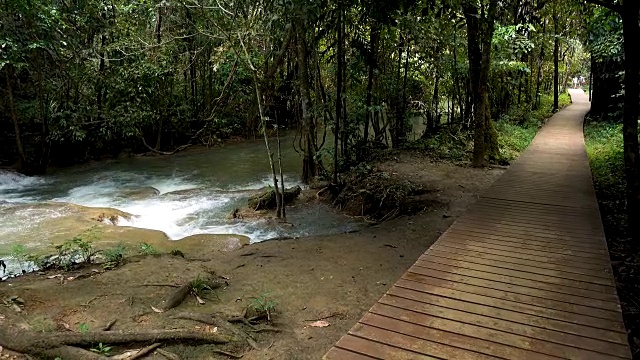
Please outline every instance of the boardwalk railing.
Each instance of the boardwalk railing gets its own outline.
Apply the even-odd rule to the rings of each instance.
[[[582,121],[590,106],[582,90],[571,90],[573,104],[552,117],[541,130],[525,153],[492,186],[476,203],[447,230],[336,345],[325,356],[326,360],[345,359],[536,359],[630,359],[630,353],[591,177],[583,139]]]

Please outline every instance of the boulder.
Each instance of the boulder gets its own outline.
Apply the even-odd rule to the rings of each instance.
[[[262,193],[252,196],[248,200],[248,205],[251,209],[256,210],[275,209],[277,204],[276,203],[276,197],[275,192],[272,188]],[[302,190],[300,186],[296,186],[285,190],[284,197],[285,204],[290,203],[300,196]]]

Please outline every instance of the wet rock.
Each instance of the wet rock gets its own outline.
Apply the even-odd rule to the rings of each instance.
[[[241,235],[221,234],[198,234],[196,235],[192,235],[181,239],[176,242],[176,247],[187,250],[192,249],[196,251],[198,249],[202,249],[218,251],[235,251],[250,243],[250,239],[246,236]]]
[[[126,189],[120,192],[120,196],[129,200],[142,200],[158,196],[161,192],[159,190],[150,186],[140,188],[132,189]]]
[[[272,189],[263,193],[250,197],[248,201],[248,206],[252,209],[257,210],[272,209],[276,208],[276,198],[275,191]],[[285,189],[284,196],[284,200],[287,204],[293,201],[301,194],[302,190],[300,186],[296,186],[291,188]]]

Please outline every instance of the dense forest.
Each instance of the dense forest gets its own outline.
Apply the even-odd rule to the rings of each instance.
[[[2,0],[0,24],[0,60],[2,97],[0,121],[1,165],[28,174],[44,173],[48,166],[73,164],[110,155],[146,152],[173,153],[195,144],[210,146],[230,137],[252,138],[264,135],[266,141],[280,127],[296,132],[296,147],[303,157],[302,180],[307,182],[315,176],[334,177],[362,159],[370,147],[381,146],[399,148],[407,145],[412,128],[410,118],[421,117],[424,123],[423,140],[448,132],[463,133],[473,142],[472,163],[476,166],[502,161],[495,126],[502,120],[521,126],[530,120],[530,114],[543,106],[558,109],[560,95],[574,77],[584,76],[593,90],[593,115],[623,118],[628,211],[640,208],[637,129],[638,107],[638,63],[631,39],[638,38],[638,5],[632,2],[559,0],[467,1],[285,1],[244,2],[238,1],[53,1]],[[547,94],[553,95],[553,104],[543,103]]]

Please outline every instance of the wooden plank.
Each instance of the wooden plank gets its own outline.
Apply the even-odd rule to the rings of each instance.
[[[427,340],[417,336],[411,336],[398,332],[379,327],[375,327],[362,322],[355,325],[349,332],[349,334],[391,346],[409,350],[427,356],[432,356],[439,359],[447,358],[465,360],[493,360],[497,358],[473,351]]]
[[[407,280],[401,277],[394,286],[411,290],[418,291],[440,297],[469,302],[481,305],[499,308],[530,315],[572,323],[621,333],[626,335],[623,322],[617,321],[612,321],[570,312],[549,308],[542,307],[537,304],[526,304],[519,302],[492,297],[451,289],[449,287],[430,284],[428,280],[420,282]]]
[[[505,300],[525,305],[530,305],[558,311],[568,312],[582,316],[589,317],[593,317],[606,320],[612,324],[612,328],[616,329],[623,325],[621,314],[617,311],[597,308],[586,305],[558,300],[552,295],[558,295],[553,293],[550,294],[539,291],[530,294],[525,287],[524,292],[518,292],[519,288],[502,288],[493,283],[487,283],[480,281],[476,281],[472,278],[466,278],[436,271],[432,271],[429,275],[420,274],[411,272],[406,272],[398,282],[405,280],[441,288],[456,290],[470,294],[476,294],[500,300]]]
[[[515,289],[526,294],[540,292],[550,296],[554,293],[552,299],[580,304],[615,311],[619,311],[619,306],[614,295],[580,289],[557,286],[550,284],[506,276],[445,264],[430,261],[417,263],[410,267],[408,271],[420,274],[426,273],[428,276],[430,270],[433,270],[485,281],[474,281],[484,283],[489,287],[493,286],[497,289],[505,289],[503,288]]]
[[[604,241],[604,236],[592,229],[587,229],[581,226],[583,223],[576,224],[576,227],[564,227],[563,225],[551,224],[543,220],[522,220],[509,216],[496,216],[490,212],[483,214],[486,216],[464,216],[461,218],[462,222],[477,223],[485,223],[489,222],[502,225],[513,226],[529,229],[529,231],[537,231],[567,234],[571,235],[582,236],[600,241]]]
[[[512,279],[512,283],[528,284],[533,287],[552,288],[562,287],[567,289],[567,292],[574,293],[582,293],[587,294],[591,297],[599,298],[600,296],[593,294],[602,294],[615,301],[615,286],[585,282],[565,278],[546,276],[542,276],[538,274],[516,271],[496,266],[486,265],[468,261],[452,259],[425,254],[420,257],[416,264],[419,266],[428,266],[428,263],[433,262],[444,265],[467,269],[488,274],[492,277],[503,279]]]
[[[624,345],[600,340],[582,337],[567,333],[545,329],[533,326],[528,326],[487,316],[479,315],[457,310],[437,306],[386,294],[379,301],[379,303],[429,315],[451,319],[459,322],[502,331],[544,341],[568,345],[578,349],[587,350],[620,357],[624,357],[628,355],[628,347]]]
[[[550,342],[513,333],[480,326],[466,322],[462,322],[449,318],[416,311],[408,310],[379,302],[374,305],[370,311],[372,313],[416,324],[493,342],[508,346],[566,359],[594,360],[617,359],[621,358],[611,354],[605,354],[588,350],[573,347],[566,344]],[[517,358],[511,358],[509,359],[520,360]]]
[[[360,354],[347,350],[342,349],[340,348],[334,347],[329,350],[329,352],[323,356],[323,360],[365,360],[380,359]]]
[[[455,224],[460,227],[465,227],[463,226],[486,229],[499,233],[529,236],[533,234],[538,238],[556,239],[563,240],[561,239],[571,240],[577,242],[591,243],[598,244],[603,242],[602,238],[598,236],[592,236],[580,234],[556,231],[531,230],[521,226],[515,225],[504,224],[501,222],[473,222],[464,218],[460,218]]]
[[[553,214],[569,216],[583,216],[593,214],[593,209],[588,209],[566,206],[561,206],[550,204],[541,204],[523,201],[513,201],[495,198],[485,197],[483,196],[479,203],[480,204],[488,204],[493,206],[512,207],[535,212],[543,212],[546,214]]]
[[[505,305],[505,302],[500,303],[496,302],[490,305],[476,303],[469,300],[461,300],[450,297],[444,297],[403,287],[393,286],[386,294],[418,302],[425,304],[481,316],[488,316],[492,318],[503,320],[513,324],[517,324],[555,331],[619,344],[627,344],[626,334],[619,331],[612,331],[585,325],[578,324],[539,315],[533,315],[504,308],[499,305]]]
[[[452,244],[443,242],[442,245],[436,244],[429,249],[428,254],[453,259],[465,260],[470,259],[482,264],[500,264],[500,267],[544,275],[573,279],[574,280],[599,283],[607,285],[613,285],[609,269],[581,268],[574,268],[561,263],[562,259],[557,259],[559,263],[530,260],[523,259],[477,251],[471,246],[448,247],[444,244]]]
[[[496,346],[497,343],[487,340],[455,333],[400,320],[390,317],[380,315],[373,313],[367,313],[360,321],[360,323],[382,328],[423,339],[433,341],[444,344],[449,344],[456,347],[469,350],[485,355],[493,356],[503,359],[516,359],[555,360],[560,358],[533,351],[510,346]],[[453,353],[446,353],[441,356],[447,358],[459,359],[457,357],[452,357]],[[471,357],[471,359],[476,359],[476,357]]]
[[[609,265],[608,254],[605,249],[590,247],[584,244],[578,245],[562,242],[550,242],[543,240],[524,239],[502,235],[497,235],[480,230],[469,229],[465,228],[461,229],[451,229],[442,236],[446,238],[446,242],[458,241],[466,243],[474,243],[474,245],[479,246],[510,251],[533,256],[551,256],[556,255],[560,257],[570,256],[576,258],[576,261],[584,261]]]
[[[560,218],[551,216],[541,217],[530,215],[519,214],[513,211],[491,210],[484,209],[481,211],[469,211],[464,215],[464,219],[486,221],[497,221],[505,219],[521,224],[530,224],[535,225],[544,224],[549,227],[553,227],[568,231],[584,231],[598,236],[604,239],[604,234],[600,225],[589,222],[581,221],[578,224],[574,219]]]
[[[537,232],[521,231],[517,229],[505,229],[504,227],[496,226],[489,224],[466,224],[462,222],[455,222],[450,228],[452,231],[461,230],[480,232],[501,236],[538,241],[565,243],[569,245],[577,243],[581,244],[585,247],[596,248],[602,250],[604,245],[601,240],[593,239],[586,239],[576,238],[569,236],[562,236],[541,234]]]
[[[600,273],[605,272],[610,278],[611,274],[611,267],[607,264],[592,262],[587,262],[575,261],[575,257],[568,255],[549,253],[551,255],[540,256],[528,254],[527,255],[512,251],[506,251],[479,246],[477,241],[469,241],[466,243],[460,243],[452,241],[442,241],[432,246],[451,252],[466,252],[494,260],[541,267],[542,268],[585,274],[596,272]],[[517,250],[519,248],[513,247]]]
[[[514,202],[495,204],[488,203],[485,199],[482,199],[471,207],[468,213],[469,215],[480,214],[487,212],[491,212],[497,214],[513,216],[519,218],[524,217],[534,219],[541,219],[553,223],[570,223],[577,222],[584,223],[586,220],[587,226],[591,226],[601,228],[601,226],[598,222],[599,218],[595,212],[591,211],[586,214],[573,214],[570,212],[563,212],[553,213],[545,211],[543,208],[533,208],[529,209],[519,206]]]
[[[340,339],[336,345],[336,347],[353,352],[372,357],[376,359],[421,360],[438,360],[440,359],[409,351],[404,349],[383,344],[370,340],[361,338],[350,334],[347,334]]]

